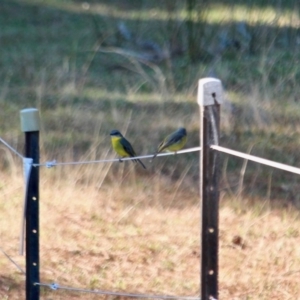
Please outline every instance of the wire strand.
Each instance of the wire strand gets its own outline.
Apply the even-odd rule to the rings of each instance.
[[[23,159],[23,155],[22,155],[16,150],[6,142],[0,137],[0,142],[1,142],[8,148],[18,156]]]
[[[77,165],[88,164],[101,163],[114,162],[118,162],[121,160],[119,159],[106,159],[102,160],[82,161],[66,162],[62,162],[50,161],[43,163],[37,164],[33,164],[34,167],[45,166],[49,168],[56,166],[71,165]],[[166,156],[180,154],[199,151],[201,150],[201,147],[193,147],[195,148],[191,148],[182,150],[175,152],[160,153],[156,156]],[[130,157],[122,158],[121,161],[133,160],[140,159],[153,158],[154,154],[150,155],[149,155]]]
[[[5,255],[7,259],[11,262],[18,268],[21,273],[25,275],[26,274],[25,271],[12,259],[0,246],[0,251]]]
[[[275,162],[270,160],[247,154],[216,145],[211,145],[210,147],[215,150],[225,153],[235,156],[250,160],[256,162],[273,167],[279,169],[298,174],[300,175],[300,168],[295,167],[280,163]]]
[[[192,300],[200,300],[200,298],[198,297],[192,297],[186,296],[188,297],[180,296],[161,295],[147,294],[140,294],[130,293],[116,292],[100,290],[93,290],[87,289],[77,288],[62,286],[56,283],[49,284],[43,283],[33,283],[36,285],[47,287],[48,287],[53,290],[57,290],[59,289],[72,291],[89,293],[105,295],[119,296],[135,298],[142,298],[171,299]]]

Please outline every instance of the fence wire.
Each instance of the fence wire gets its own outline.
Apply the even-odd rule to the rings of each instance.
[[[12,259],[0,246],[0,250],[3,254],[11,263],[15,265],[18,270],[23,274],[25,275],[26,274],[25,271]]]
[[[300,168],[295,167],[288,165],[276,162],[266,159],[255,156],[248,154],[240,152],[223,147],[216,145],[211,145],[210,147],[215,150],[225,153],[242,158],[253,161],[258,163],[276,168],[300,175]]]
[[[54,167],[54,166],[75,165],[90,164],[103,163],[112,162],[127,161],[131,160],[153,158],[154,154],[149,155],[139,156],[120,158],[122,159],[110,159],[96,160],[88,161],[90,160],[84,161],[63,162],[58,162],[55,160],[37,164],[33,164],[34,167],[42,166],[46,166],[48,168]],[[196,152],[201,150],[201,147],[193,147],[195,148],[191,148],[182,150],[175,152],[160,153],[156,155],[158,156],[165,156],[181,154],[192,152]]]
[[[0,142],[1,142],[14,153],[20,158],[22,159],[24,158],[22,154],[21,154],[15,149],[6,142],[0,137]]]
[[[62,286],[56,283],[49,284],[45,283],[34,283],[40,286],[47,287],[53,290],[59,290],[57,289],[79,292],[90,293],[102,295],[106,295],[126,297],[135,298],[162,299],[197,300],[201,299],[198,297],[193,297],[175,296],[165,295],[143,294],[128,293],[107,291],[101,290],[94,290],[70,287]],[[255,162],[293,173],[300,175],[300,168],[295,167],[266,159],[234,150],[220,146],[216,145],[210,145],[211,149]],[[93,164],[98,163],[117,162],[121,159],[105,159],[103,160],[82,161],[66,162],[62,162],[50,161],[43,163],[37,164],[33,164],[34,167],[40,167],[45,166],[49,168],[56,166],[72,165]],[[187,149],[181,150],[176,152],[160,153],[156,156],[166,156],[201,151],[201,147],[195,147]],[[20,153],[1,138],[0,137],[0,142],[2,143],[15,154],[20,158],[25,158]],[[25,274],[25,272],[0,246],[0,251],[18,268],[21,273]],[[122,158],[122,161],[132,160],[139,159],[149,159],[153,158],[153,153],[152,155],[148,155],[124,158]]]
[[[276,168],[300,175],[300,168],[295,167],[266,159],[234,150],[217,145],[210,145],[211,149],[212,149],[238,157],[253,161],[258,163]],[[91,164],[113,162],[117,162],[121,159],[104,159],[102,160],[81,161],[65,162],[58,162],[55,160],[37,164],[33,164],[34,167],[46,166],[48,169],[55,166],[74,165]],[[187,153],[201,151],[201,147],[194,147],[174,152],[160,153],[156,155],[160,157],[165,156],[174,155]],[[6,142],[0,137],[0,141],[15,154],[23,160],[24,156]],[[154,153],[150,155],[147,155],[131,157],[122,158],[121,161],[125,161],[129,160],[153,158]]]
[[[48,283],[35,283],[35,285],[44,286],[42,287],[47,287],[53,290],[59,290],[57,289],[72,291],[80,292],[97,294],[102,295],[107,295],[124,297],[150,299],[169,299],[190,300],[200,300],[200,298],[199,297],[179,296],[161,295],[147,294],[138,294],[132,293],[116,292],[100,290],[95,290],[85,289],[70,287],[62,286],[56,283],[46,284]]]

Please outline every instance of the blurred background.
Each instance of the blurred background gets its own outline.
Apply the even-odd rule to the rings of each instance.
[[[196,100],[198,79],[213,76],[223,82],[225,102],[221,109],[221,145],[226,147],[295,166],[300,166],[299,87],[300,30],[299,3],[295,0],[247,0],[243,1],[171,0],[160,1],[134,0],[95,1],[55,0],[0,0],[0,136],[20,152],[24,152],[24,137],[20,131],[19,110],[33,106],[39,109],[41,124],[41,162],[56,160],[60,162],[107,159],[117,157],[111,149],[109,132],[113,129],[119,129],[131,143],[139,155],[152,154],[165,136],[183,125],[189,134],[186,148],[199,146],[199,108]],[[131,162],[45,168],[41,167],[41,277],[45,280],[83,287],[193,295],[199,294],[199,152],[158,158],[153,162],[144,159],[147,171]],[[298,176],[221,154],[221,225],[221,240],[224,273],[220,278],[222,295],[231,299],[252,299],[262,290],[261,299],[285,299],[282,293],[293,295],[299,292],[291,277],[281,277],[283,287],[264,273],[275,265],[274,274],[289,270],[284,263],[276,265],[276,248],[272,243],[262,246],[251,257],[261,257],[263,248],[274,249],[261,267],[247,266],[261,272],[249,287],[246,283],[249,279],[236,271],[244,260],[235,259],[235,270],[231,276],[232,248],[247,249],[246,244],[258,244],[262,233],[275,242],[269,230],[275,222],[283,233],[278,235],[299,241],[298,218],[300,204]],[[22,162],[4,146],[0,144],[0,222],[1,246],[23,265],[23,259],[17,253],[23,192]],[[10,266],[0,278],[0,296],[20,299],[25,279],[1,256],[0,265]],[[48,294],[43,290],[43,299],[77,299],[78,295]],[[289,242],[286,251],[295,252],[294,244]],[[289,262],[299,271],[299,260]],[[239,228],[242,222],[246,226],[230,233],[230,228]],[[237,246],[233,236],[243,237]],[[241,298],[245,289],[251,298]],[[251,232],[253,221],[258,227]],[[79,299],[94,299],[88,295]],[[136,241],[127,244],[129,237]],[[268,221],[261,223],[262,216]]]

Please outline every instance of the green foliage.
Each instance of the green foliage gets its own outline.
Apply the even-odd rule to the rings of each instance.
[[[212,1],[197,0],[175,1],[92,1],[83,3],[79,1],[37,0],[15,1],[2,0],[0,15],[1,36],[0,77],[0,134],[21,151],[22,143],[18,119],[20,109],[33,106],[41,110],[43,158],[63,159],[66,153],[73,153],[76,158],[90,155],[91,148],[96,149],[93,155],[99,157],[108,151],[110,144],[108,133],[114,128],[124,131],[139,153],[152,153],[163,136],[182,125],[186,126],[188,131],[188,148],[199,144],[199,113],[196,102],[197,82],[199,78],[213,75],[221,79],[225,88],[230,107],[221,116],[227,125],[222,126],[222,144],[234,149],[245,151],[253,144],[253,153],[272,159],[297,165],[299,158],[299,130],[296,125],[300,115],[298,110],[300,73],[297,62],[300,58],[299,47],[299,21],[297,1]],[[198,169],[197,154],[191,154],[176,160],[175,164],[163,164],[154,168],[161,168],[164,173],[179,178],[182,169],[191,163],[190,176],[197,180]],[[162,59],[147,60],[143,57],[153,45],[161,50]],[[239,176],[239,162],[229,161],[228,172]],[[131,36],[127,40],[118,28],[123,22]],[[252,181],[257,170],[250,168],[245,183]],[[284,176],[273,173],[273,184],[284,181]],[[267,184],[262,180],[262,190]],[[145,41],[149,48],[145,52]]]

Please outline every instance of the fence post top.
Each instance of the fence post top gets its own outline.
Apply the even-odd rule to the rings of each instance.
[[[22,132],[26,132],[39,131],[40,126],[39,118],[39,114],[38,109],[34,108],[28,108],[20,111],[21,127]]]
[[[215,104],[215,100],[220,105],[223,101],[223,92],[221,80],[215,78],[207,77],[208,78],[203,78],[199,80],[198,89],[198,94],[197,101],[200,106],[204,106],[211,105]]]

